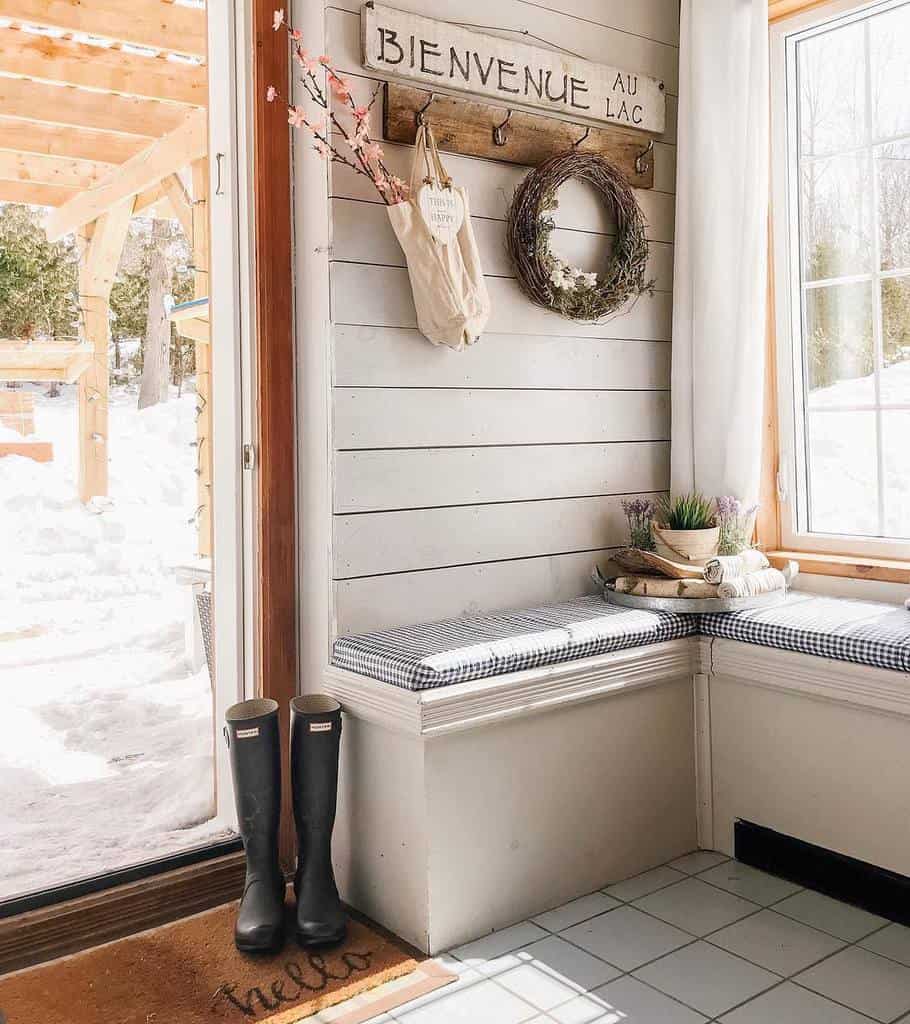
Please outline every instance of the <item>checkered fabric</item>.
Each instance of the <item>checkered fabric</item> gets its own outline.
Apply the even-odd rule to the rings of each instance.
[[[693,616],[635,610],[606,605],[600,595],[534,608],[468,617],[338,638],[334,643],[333,665],[410,690],[423,690],[588,657],[612,651],[694,635],[698,628]]]
[[[784,603],[768,608],[724,614],[714,613],[701,615],[699,629],[702,634],[893,670],[910,672],[910,617],[906,610],[889,605],[793,593]]]

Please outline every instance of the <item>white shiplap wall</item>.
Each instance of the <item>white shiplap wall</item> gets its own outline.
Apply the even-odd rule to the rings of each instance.
[[[668,84],[668,130],[656,147],[655,189],[638,195],[649,224],[650,270],[657,292],[639,300],[627,314],[599,326],[581,326],[532,306],[519,291],[505,251],[504,220],[509,198],[527,170],[502,162],[442,155],[455,180],[469,189],[474,225],[493,304],[488,330],[476,346],[460,354],[432,346],[418,333],[404,262],[385,213],[368,183],[343,167],[332,167],[329,183],[330,248],[332,529],[330,630],[342,633],[574,596],[587,590],[590,568],[625,538],[620,495],[663,490],[668,484],[669,366],[673,249],[678,0],[562,0],[544,5],[523,0],[461,0],[456,8],[443,0],[396,0],[396,6],[429,15],[488,27],[507,37],[522,30],[586,57],[658,76]],[[570,184],[561,192],[554,246],[572,263],[595,267],[614,229],[596,198],[583,186]],[[327,51],[351,79],[358,100],[365,101],[376,86],[359,60],[359,2],[342,0],[326,8]],[[411,149],[386,143],[388,162],[404,177],[410,169]],[[378,103],[372,130],[381,139]]]

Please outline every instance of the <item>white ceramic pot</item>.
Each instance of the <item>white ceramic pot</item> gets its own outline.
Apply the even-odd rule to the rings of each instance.
[[[652,523],[652,534],[655,544],[656,553],[664,558],[698,565],[702,565],[717,554],[720,531],[719,527],[696,530],[666,530]]]

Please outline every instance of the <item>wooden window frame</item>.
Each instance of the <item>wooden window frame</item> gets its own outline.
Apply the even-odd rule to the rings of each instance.
[[[871,580],[910,585],[910,560],[903,557],[892,558],[866,552],[860,539],[852,550],[849,538],[826,539],[814,544],[811,537],[800,536],[795,544],[785,544],[784,516],[788,514],[780,495],[781,450],[779,349],[776,336],[777,312],[775,289],[775,251],[772,227],[773,206],[769,213],[769,231],[766,371],[764,385],[763,451],[761,485],[761,508],[757,522],[758,543],[776,560],[797,559],[804,573]],[[838,14],[845,5],[834,0],[769,0],[769,24],[773,27],[819,7],[833,7]],[[772,133],[772,171],[774,167],[774,133]],[[772,84],[776,70],[772,67]],[[774,202],[773,187],[770,202]]]
[[[287,94],[289,71],[285,35],[272,31],[274,0],[252,0],[250,5],[254,96],[250,98],[253,130],[252,180],[255,233],[253,278],[256,308],[256,326],[257,526],[256,644],[258,693],[279,701],[282,740],[283,792],[281,855],[286,869],[293,863],[294,835],[288,768],[289,700],[297,693],[298,669],[295,371],[293,304],[290,140],[282,105],[265,103],[265,86],[273,84]],[[42,962],[216,906],[240,896],[244,872],[243,852],[234,852],[0,920],[0,974]]]

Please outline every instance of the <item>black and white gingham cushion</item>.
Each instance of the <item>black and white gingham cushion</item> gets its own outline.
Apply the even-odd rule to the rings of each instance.
[[[713,613],[700,615],[700,630],[703,634],[904,672],[910,672],[910,617],[906,610],[888,605],[794,593],[783,603],[767,609],[723,614]]]
[[[910,614],[883,604],[791,594],[784,603],[768,609],[723,614],[685,615],[641,611],[606,605],[600,597],[585,597],[558,604],[443,621],[337,638],[332,664],[409,690],[421,690],[543,666],[699,633],[910,673]]]
[[[423,690],[578,659],[616,650],[694,635],[698,626],[693,616],[651,612],[608,606],[598,595],[535,608],[468,617],[338,638],[335,643],[332,664],[409,690]]]

